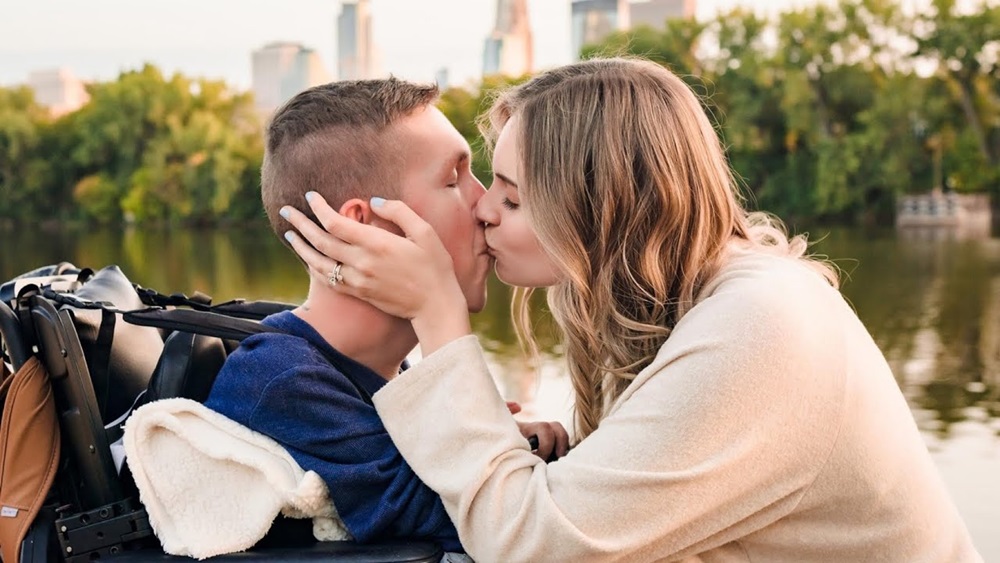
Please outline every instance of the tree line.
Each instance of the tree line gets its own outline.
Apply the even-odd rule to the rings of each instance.
[[[750,206],[798,220],[890,221],[897,196],[935,189],[996,194],[1000,189],[1000,4],[987,0],[970,8],[950,0],[935,0],[922,12],[909,14],[897,0],[844,0],[802,7],[767,18],[739,8],[705,21],[669,20],[659,29],[643,27],[611,35],[602,44],[586,46],[582,55],[637,55],[659,62],[681,75],[701,96],[724,141],[731,163]],[[53,119],[26,87],[0,89],[0,222],[58,221],[208,223],[261,220],[259,171],[263,150],[263,121],[254,109],[252,97],[220,82],[163,73],[149,64],[112,81],[89,84],[90,102],[75,112]],[[438,105],[475,149],[483,143],[473,122],[489,104],[494,89],[527,78],[487,77],[475,87],[446,89]],[[473,168],[485,183],[489,183],[489,157],[478,149]]]

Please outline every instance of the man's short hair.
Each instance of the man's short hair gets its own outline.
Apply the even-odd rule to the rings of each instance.
[[[304,199],[304,193],[311,191],[319,192],[335,210],[351,198],[392,197],[397,196],[402,166],[401,154],[388,131],[392,123],[420,108],[434,103],[438,96],[438,87],[389,78],[376,80],[342,81],[313,87],[295,96],[275,113],[268,126],[262,172],[261,194],[263,205],[273,230],[280,238],[291,226],[277,214],[281,207],[287,205],[297,208],[315,220]]]

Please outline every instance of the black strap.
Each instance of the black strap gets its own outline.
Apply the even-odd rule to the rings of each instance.
[[[183,309],[152,309],[123,312],[123,320],[133,324],[217,337],[228,340],[240,341],[254,334],[265,332],[282,332],[257,322],[228,316],[208,311],[199,311]]]
[[[141,287],[137,284],[133,284],[140,299],[144,304],[155,307],[184,306],[197,310],[207,311],[211,309],[212,297],[197,291],[190,297],[181,293],[176,293],[168,296],[151,289]]]
[[[191,298],[183,294],[164,295],[153,290],[134,285],[141,302],[148,307],[142,309],[122,310],[115,307],[113,303],[83,299],[73,294],[58,292],[46,287],[42,289],[43,296],[57,303],[81,309],[99,309],[122,314],[164,309],[168,307],[186,307],[194,311],[218,313],[225,316],[254,320],[261,320],[273,314],[292,309],[291,304],[269,301],[246,301],[242,299],[235,299],[216,305],[211,305],[212,298],[197,291]]]
[[[89,368],[99,409],[103,418],[106,413],[110,383],[110,366],[116,316],[112,311],[102,310],[102,318],[99,330],[92,349],[92,353],[89,357]]]
[[[213,336],[228,340],[240,341],[254,334],[265,332],[287,333],[282,330],[266,326],[256,321],[264,318],[263,313],[270,314],[290,309],[288,305],[274,302],[249,302],[235,300],[211,307],[211,297],[197,292],[192,298],[181,294],[166,295],[135,285],[143,303],[149,306],[145,309],[123,310],[116,308],[111,303],[81,299],[74,295],[55,291],[47,287],[42,290],[43,296],[55,302],[83,309],[100,309],[106,314],[113,313],[122,314],[125,321],[133,324]],[[363,400],[374,407],[372,396],[355,379],[348,370],[344,370],[326,350],[318,349],[326,360],[349,380]],[[191,309],[164,309],[169,306],[187,306]],[[105,348],[110,355],[110,340]],[[102,332],[106,323],[102,322]]]
[[[241,341],[254,334],[265,333],[275,333],[290,334],[283,330],[268,326],[255,321],[230,317],[215,312],[178,309],[150,309],[123,313],[123,320],[132,324],[147,326],[218,337],[229,340]],[[337,360],[328,351],[317,347],[318,350],[329,363],[348,379],[362,399],[369,405],[374,406],[372,395],[356,380],[349,370],[342,369]]]

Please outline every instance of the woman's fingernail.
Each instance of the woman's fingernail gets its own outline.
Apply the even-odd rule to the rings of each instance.
[[[285,239],[290,243],[294,241],[295,235],[292,231],[286,231],[284,234]]]
[[[316,192],[312,191],[310,191],[305,193],[305,199],[309,202],[316,196]]]
[[[386,201],[384,198],[378,197],[372,197],[370,201],[371,205],[374,207],[382,207]]]
[[[279,210],[279,215],[287,220],[290,216],[290,212],[289,208],[287,206],[283,207]]]

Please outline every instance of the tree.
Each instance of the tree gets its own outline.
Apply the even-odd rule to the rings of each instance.
[[[247,217],[247,208],[230,214],[233,198],[249,196],[246,185],[256,174],[248,174],[248,168],[259,169],[261,144],[260,124],[254,116],[249,94],[233,94],[223,83],[204,80],[193,80],[177,74],[167,80],[155,67],[147,66],[140,71],[125,73],[117,81],[93,86],[91,103],[73,117],[77,142],[73,151],[73,160],[84,172],[84,183],[77,186],[78,203],[89,217],[101,221],[183,221],[206,222],[230,216]],[[100,203],[88,203],[85,199],[95,197],[100,196]],[[105,199],[114,200],[118,205],[108,205]]]
[[[943,83],[964,117],[966,128],[956,139],[951,159],[955,163],[951,186],[966,190],[1000,190],[1000,89],[1000,64],[997,53],[1000,48],[1000,7],[981,5],[978,12],[959,16],[955,0],[933,0],[933,10],[915,20],[912,27],[912,34],[917,44],[916,56],[928,59],[935,65],[937,79]]]
[[[473,152],[472,171],[482,183],[488,186],[492,180],[490,156],[487,152],[484,140],[477,126],[497,95],[505,89],[527,80],[529,76],[509,77],[499,75],[485,77],[477,90],[471,91],[461,88],[454,87],[443,92],[437,106],[468,142]]]
[[[0,89],[0,219],[10,220],[33,215],[44,205],[45,198],[42,192],[48,181],[48,171],[37,159],[39,150],[44,144],[45,129],[49,121],[47,112],[35,102],[32,92],[27,88]]]

